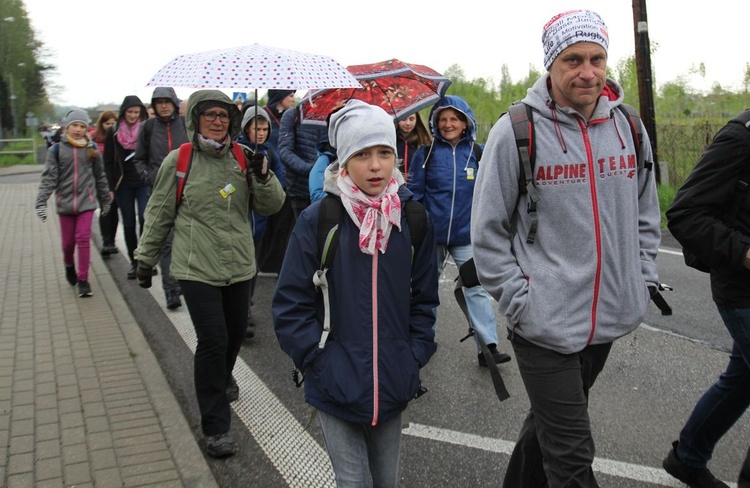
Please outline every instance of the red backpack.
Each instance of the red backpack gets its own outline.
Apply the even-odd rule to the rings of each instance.
[[[177,184],[176,201],[176,207],[179,208],[184,190],[185,183],[189,173],[192,161],[192,155],[193,147],[191,143],[185,143],[180,146],[178,156],[176,171]],[[231,151],[240,165],[243,174],[246,174],[247,168],[247,161],[242,147],[236,143],[232,143]]]

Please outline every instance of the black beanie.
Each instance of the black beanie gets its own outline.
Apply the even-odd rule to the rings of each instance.
[[[272,108],[275,108],[275,106],[291,94],[297,93],[295,90],[289,90],[269,89],[267,95],[268,98],[267,105]]]

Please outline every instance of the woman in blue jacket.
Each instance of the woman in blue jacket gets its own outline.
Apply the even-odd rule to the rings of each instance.
[[[398,482],[398,467],[401,433],[401,414],[420,389],[419,369],[425,366],[437,347],[434,341],[434,309],[439,305],[437,269],[434,264],[435,247],[433,227],[426,215],[426,236],[412,255],[411,238],[402,205],[413,195],[403,184],[403,177],[396,168],[396,136],[392,118],[382,109],[353,99],[331,116],[328,133],[331,144],[337,151],[339,162],[326,170],[326,190],[343,205],[338,245],[329,270],[323,277],[329,286],[317,290],[312,278],[320,268],[317,234],[321,206],[325,200],[313,203],[301,213],[293,231],[272,304],[275,332],[283,350],[305,374],[305,400],[317,409],[326,445],[339,487],[362,486],[395,487]],[[324,325],[330,322],[330,333],[324,335]],[[329,301],[321,299],[327,292]]]
[[[430,114],[430,126],[433,138],[432,144],[420,147],[414,155],[409,168],[408,187],[414,194],[415,199],[422,202],[433,219],[437,243],[437,264],[439,275],[443,270],[450,254],[458,268],[473,257],[471,246],[470,228],[473,193],[479,165],[476,137],[476,122],[473,112],[464,99],[456,96],[445,96],[434,105]],[[510,361],[510,356],[497,350],[497,326],[491,298],[483,287],[478,286],[466,289],[467,307],[476,331],[488,346],[497,364]],[[486,368],[487,363],[479,347],[479,341],[475,335],[478,352],[478,364]]]

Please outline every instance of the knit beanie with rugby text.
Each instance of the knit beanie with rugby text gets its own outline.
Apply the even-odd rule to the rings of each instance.
[[[561,52],[571,45],[580,42],[592,42],[600,45],[607,51],[609,39],[607,27],[601,17],[595,12],[588,10],[571,10],[556,15],[544,26],[542,40],[544,51],[544,63],[545,69],[549,70],[554,61]]]

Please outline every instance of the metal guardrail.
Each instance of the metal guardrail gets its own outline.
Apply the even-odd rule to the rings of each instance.
[[[13,155],[22,156],[32,154],[37,158],[37,144],[35,138],[30,138],[26,139],[22,138],[23,139],[0,139],[0,156],[7,155]],[[30,142],[32,146],[32,149],[26,150],[15,150],[17,149],[9,150],[5,149],[4,146],[8,143],[12,143],[14,142]]]

